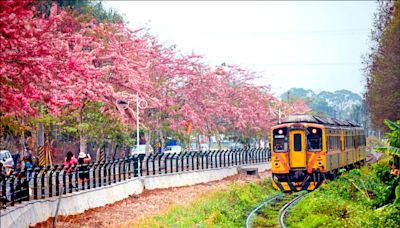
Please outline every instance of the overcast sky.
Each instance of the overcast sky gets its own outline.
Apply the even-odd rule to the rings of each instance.
[[[194,53],[203,55],[212,66],[223,63],[240,65],[245,68],[263,72],[264,77],[255,83],[260,84],[271,85],[273,93],[279,94],[293,87],[301,87],[319,92],[323,90],[332,91],[343,89],[347,89],[357,93],[363,93],[365,84],[362,70],[363,66],[361,56],[367,52],[370,45],[369,35],[372,24],[372,20],[377,4],[373,1],[338,2],[334,1],[326,2],[287,1],[283,2],[261,1],[250,2],[246,1],[221,2],[209,1],[178,1],[174,2],[164,1],[160,2],[152,1],[110,1],[105,4],[112,7],[125,16],[131,28],[136,29],[147,25],[151,33],[159,38],[159,41],[167,45],[176,44],[178,49],[185,53]]]

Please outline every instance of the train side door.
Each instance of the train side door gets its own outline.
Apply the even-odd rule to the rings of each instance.
[[[304,131],[300,130],[292,130],[294,131],[290,131],[290,167],[293,168],[302,168],[306,167],[306,151],[305,144],[306,146],[305,139],[305,135]]]

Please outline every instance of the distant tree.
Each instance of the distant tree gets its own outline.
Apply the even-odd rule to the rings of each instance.
[[[379,129],[387,130],[384,124],[384,119],[400,119],[400,43],[400,1],[395,1],[380,1],[378,11],[375,15],[374,27],[372,33],[372,39],[374,43],[371,48],[371,52],[365,60],[365,69],[367,82],[367,90],[364,95],[370,112],[371,122],[373,126]]]
[[[115,9],[110,8],[106,10],[102,1],[96,0],[56,0],[57,6],[69,12],[73,15],[71,16],[86,15],[88,20],[94,18],[99,22],[116,23],[121,23],[119,22],[125,23],[123,15],[119,14]],[[49,15],[52,6],[53,0],[37,0],[36,4],[38,8],[38,12],[41,12]]]

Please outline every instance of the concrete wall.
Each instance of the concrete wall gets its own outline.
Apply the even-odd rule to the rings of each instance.
[[[121,200],[128,197],[133,194],[140,194],[145,189],[154,189],[192,185],[202,183],[218,180],[237,174],[239,168],[246,167],[258,168],[259,172],[270,169],[270,163],[264,163],[262,164],[252,165],[205,170],[169,174],[153,176],[139,177],[122,182],[99,188],[72,193],[62,196],[59,208],[59,215],[71,215],[81,213],[88,209],[98,207]],[[46,220],[50,217],[54,217],[58,202],[59,197],[54,197],[49,199],[24,202],[8,209],[4,210],[0,210],[0,228],[15,227],[27,227]]]

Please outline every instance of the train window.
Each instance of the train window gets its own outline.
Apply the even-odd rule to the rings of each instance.
[[[302,151],[302,139],[301,134],[294,134],[294,151]]]
[[[287,132],[287,128],[280,128],[278,129],[274,129],[273,132],[273,141],[274,151],[277,152],[287,152],[288,150],[288,145]]]
[[[307,127],[308,132],[307,137],[307,149],[310,151],[321,151],[322,147],[322,130],[318,128],[309,127],[308,129]]]

